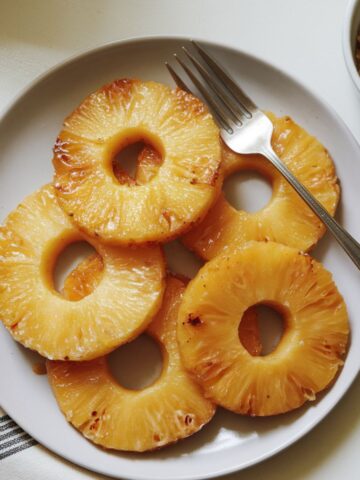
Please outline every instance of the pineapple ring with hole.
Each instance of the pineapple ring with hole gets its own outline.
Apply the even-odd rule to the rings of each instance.
[[[303,251],[307,251],[316,244],[326,231],[325,226],[310,209],[269,161],[259,155],[240,155],[230,151],[224,144],[223,153],[222,175],[226,178],[236,171],[257,171],[270,181],[273,189],[272,198],[266,206],[257,212],[248,212],[236,209],[230,205],[222,192],[203,221],[186,235],[183,239],[184,244],[203,258],[210,259],[234,245],[241,245],[251,240],[264,241],[273,241],[294,247]],[[302,182],[324,207],[333,215],[339,200],[340,190],[333,162],[327,151],[320,142],[309,134],[288,117],[277,118],[273,114],[267,113],[274,125],[272,144],[275,151],[300,182]]]
[[[162,349],[164,366],[160,378],[146,388],[138,391],[126,389],[117,383],[110,372],[106,356],[87,362],[47,362],[48,377],[58,403],[67,420],[87,438],[97,444],[107,448],[139,452],[159,448],[195,433],[211,420],[215,412],[215,405],[203,397],[200,387],[194,382],[182,367],[176,339],[176,330],[177,314],[185,286],[182,280],[169,276],[162,307],[148,328],[147,333],[155,339]],[[69,299],[81,292],[83,283],[90,285],[96,275],[96,257],[91,257],[76,268],[66,282],[64,290]]]
[[[251,242],[243,247],[218,256],[206,264],[188,286],[179,313],[177,334],[183,364],[204,389],[205,396],[220,405],[235,412],[255,416],[267,416],[286,412],[301,406],[307,400],[315,400],[316,393],[327,387],[333,380],[343,362],[342,358],[346,350],[349,328],[346,306],[332,279],[331,274],[318,262],[309,256],[290,247],[275,243]],[[283,313],[285,318],[285,328],[283,336],[274,351],[265,356],[251,356],[239,340],[238,326],[243,314],[249,307],[260,303],[267,304]]]
[[[79,360],[92,359],[109,352],[121,344],[130,340],[146,328],[152,317],[160,307],[164,288],[165,263],[161,248],[152,246],[140,249],[106,246],[94,239],[88,239],[77,230],[59,206],[52,185],[47,185],[26,198],[8,217],[4,225],[0,227],[0,315],[2,321],[16,341],[48,358]],[[52,275],[57,255],[70,243],[87,240],[102,257],[103,268],[99,285],[92,293],[79,301],[70,301],[54,290]]]
[[[214,201],[217,189],[215,185],[221,160],[221,150],[218,129],[205,105],[198,99],[179,89],[173,90],[159,83],[122,79],[105,86],[87,97],[81,104],[65,121],[54,148],[53,162],[55,169],[54,183],[60,204],[78,227],[92,237],[96,236],[109,243],[118,244],[142,244],[149,241],[160,242],[167,241],[186,231],[196,222],[202,219]],[[152,145],[162,155],[162,162],[153,176],[143,178],[138,182],[118,182],[112,167],[112,160],[117,152],[126,146],[140,140]]]

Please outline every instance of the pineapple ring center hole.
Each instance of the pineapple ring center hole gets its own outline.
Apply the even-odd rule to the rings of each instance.
[[[56,291],[64,296],[63,294],[65,282],[73,271],[80,266],[83,261],[93,254],[96,254],[96,250],[86,241],[80,241],[69,244],[65,247],[58,256],[53,271],[53,284]],[[100,272],[96,271],[92,272],[94,277],[95,278],[88,278],[91,273],[89,270],[82,272],[84,274],[79,276],[79,272],[75,272],[73,280],[68,286],[68,293],[71,293],[71,298],[66,298],[69,300],[79,300],[90,294],[100,278]]]
[[[150,336],[146,334],[142,334],[131,342],[120,347],[108,355],[108,364],[112,375],[117,382],[123,387],[132,390],[141,390],[146,388],[155,383],[160,376],[163,368],[163,360],[161,351],[157,342]]]
[[[239,327],[239,338],[241,343],[252,356],[265,356],[273,352],[279,344],[284,334],[286,327],[286,311],[268,304],[261,303],[254,305],[247,309],[242,318]]]
[[[127,143],[119,149],[112,159],[112,171],[117,181],[122,185],[131,185],[133,186],[146,184],[155,177],[163,161],[163,156],[158,149],[152,144],[142,140]]]
[[[226,178],[223,185],[223,191],[226,199],[235,210],[240,210],[252,213],[256,212],[262,209],[270,202],[272,195],[272,186],[270,181],[263,175],[257,171],[253,170],[244,170],[235,172]]]

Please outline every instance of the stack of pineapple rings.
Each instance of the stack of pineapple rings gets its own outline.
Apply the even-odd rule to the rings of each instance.
[[[0,318],[16,340],[46,357],[48,376],[59,405],[69,422],[95,443],[108,448],[132,451],[143,451],[158,448],[195,433],[213,417],[216,404],[242,414],[265,416],[282,413],[298,407],[329,385],[343,362],[349,331],[346,307],[328,271],[306,253],[324,233],[324,227],[285,182],[263,158],[234,154],[221,144],[218,130],[206,107],[192,95],[152,82],[122,79],[105,86],[87,97],[65,121],[54,148],[55,181],[26,198],[8,217],[0,232]],[[278,118],[269,114],[274,125],[273,146],[283,161],[333,215],[338,201],[339,189],[333,164],[325,148],[289,118]],[[141,391],[128,390],[114,381],[105,355],[146,330],[160,344],[163,354],[163,372],[157,381]],[[220,191],[223,179],[236,170],[251,168],[262,172],[273,182],[273,198],[263,210],[252,214],[232,209]],[[208,261],[190,283],[166,273],[161,243],[181,236],[184,244]],[[276,350],[262,357],[256,314],[251,307],[258,304],[270,304],[285,316],[285,331]],[[89,242],[98,252],[78,265],[67,277],[62,294],[55,291],[52,275],[57,256],[68,244],[81,240]],[[140,139],[149,143],[139,155],[135,179],[112,161],[118,151]]]

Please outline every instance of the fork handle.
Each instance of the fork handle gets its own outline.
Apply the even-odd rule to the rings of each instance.
[[[259,152],[264,155],[286,179],[301,197],[325,225],[348,255],[352,260],[356,266],[360,269],[360,244],[344,229],[338,223],[306,188],[296,178],[289,170],[272,149],[269,147]]]

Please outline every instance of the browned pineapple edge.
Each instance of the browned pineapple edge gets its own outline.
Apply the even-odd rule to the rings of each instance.
[[[157,341],[163,352],[163,368],[160,378],[143,390],[129,390],[118,384],[110,372],[106,356],[87,362],[47,362],[48,377],[58,403],[67,420],[87,438],[97,444],[107,448],[138,452],[156,449],[175,442],[196,432],[209,422],[215,412],[214,404],[203,397],[200,387],[191,379],[182,366],[176,339],[176,326],[178,310],[185,287],[184,281],[169,275],[162,307],[148,328],[147,333]],[[66,280],[64,294],[69,298],[77,298],[84,285],[92,285],[100,272],[99,263],[95,256],[81,263]]]
[[[131,79],[121,79],[103,87],[87,97],[65,121],[54,148],[53,164],[55,169],[54,184],[60,205],[80,230],[107,243],[125,245],[167,241],[186,231],[203,218],[213,202],[217,193],[216,184],[221,158],[219,131],[205,105],[195,97],[178,89],[173,90],[162,84]],[[152,146],[161,156],[161,165],[155,166],[156,155],[146,166],[146,155],[133,183],[121,171],[113,172],[112,162],[116,153],[127,145],[140,140]]]

